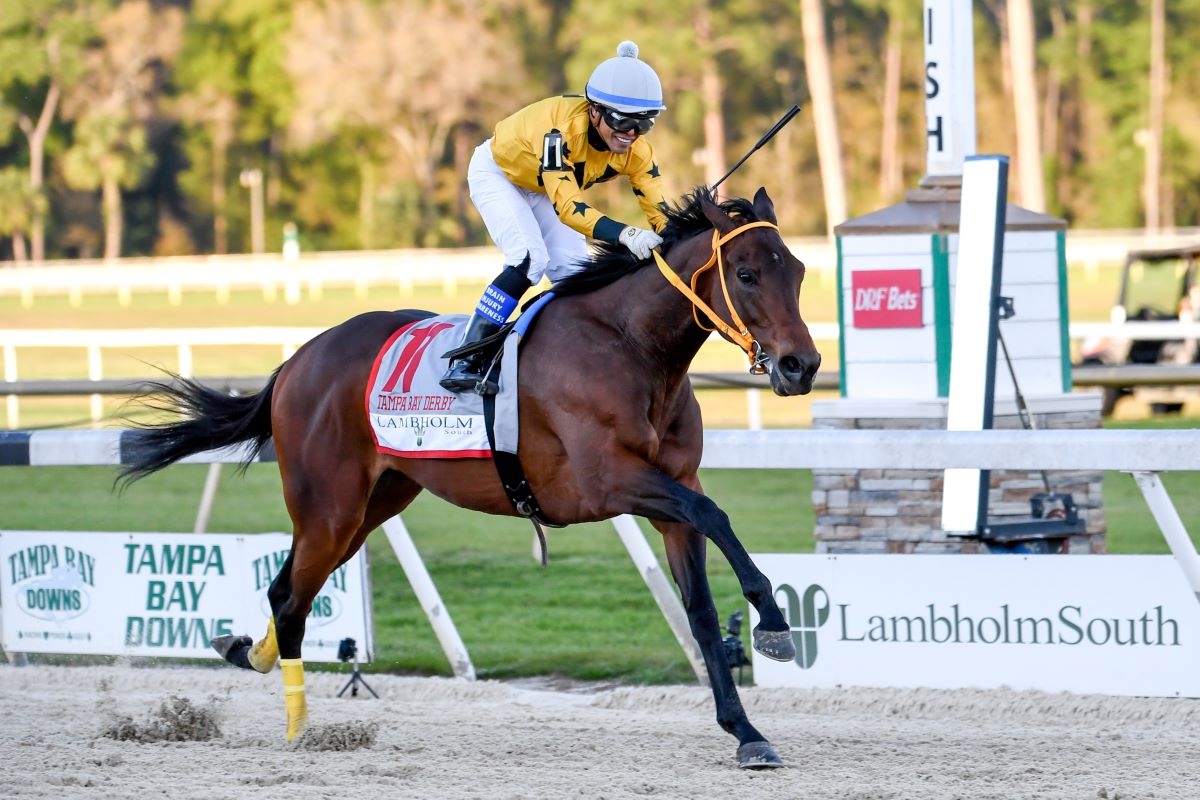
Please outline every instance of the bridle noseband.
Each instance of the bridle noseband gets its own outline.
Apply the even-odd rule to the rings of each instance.
[[[745,351],[750,363],[749,374],[764,374],[768,371],[766,365],[769,359],[759,343],[751,336],[732,303],[726,284],[721,246],[737,236],[753,228],[766,227],[778,231],[776,224],[763,221],[756,221],[741,225],[723,236],[716,230],[713,231],[712,254],[707,262],[696,270],[691,279],[691,286],[686,285],[678,275],[666,262],[657,251],[651,251],[663,276],[693,304],[693,316],[697,326],[706,331],[718,330]],[[721,320],[717,315],[696,293],[696,284],[701,274],[716,264],[718,268],[722,292],[731,316],[733,326]],[[707,327],[700,319],[698,312],[702,312],[712,323],[714,327]]]

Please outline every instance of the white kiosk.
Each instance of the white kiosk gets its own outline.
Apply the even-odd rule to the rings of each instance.
[[[970,3],[953,0],[925,0],[928,143],[926,178],[898,204],[837,225],[841,399],[813,402],[813,427],[829,429],[946,428],[949,389],[953,298],[958,266],[962,164],[975,153],[973,53]],[[1100,393],[1072,393],[1064,220],[1007,204],[1001,294],[1012,299],[1015,316],[1000,323],[1020,389],[1039,428],[1099,428]],[[951,535],[941,528],[943,474],[935,471],[887,470],[818,470],[814,472],[815,539],[818,553],[985,552],[988,548],[980,539]],[[1031,497],[1044,492],[1070,493],[1087,530],[1064,541],[1065,552],[1103,552],[1106,528],[1101,499],[1102,471],[1063,473],[991,472],[987,519],[997,523],[1029,517]],[[997,355],[993,425],[997,428],[1021,428],[1013,383],[1002,355]]]

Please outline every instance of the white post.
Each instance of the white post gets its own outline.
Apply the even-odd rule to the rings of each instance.
[[[3,349],[4,375],[6,381],[14,383],[17,379],[17,371],[16,348],[13,344],[4,344]],[[9,428],[14,429],[19,428],[19,400],[17,395],[11,394],[6,397],[7,424]]]
[[[699,682],[708,686],[708,676],[699,647],[693,637],[685,610],[663,573],[656,557],[646,540],[635,519],[629,515],[621,515],[611,520],[620,537],[689,662]]]
[[[442,648],[456,676],[469,681],[476,680],[475,671],[466,648],[459,635],[448,611],[443,604],[439,594],[400,516],[395,516],[383,523],[383,528],[419,602],[427,615]]]
[[[89,380],[98,381],[103,377],[101,352],[99,346],[91,345],[87,348],[89,371]],[[102,398],[100,394],[90,394],[90,403],[91,419],[93,423],[99,423],[103,415],[103,409]]]
[[[10,665],[19,667],[28,665],[28,659],[26,653],[22,652],[16,652],[5,650],[6,657]],[[3,641],[3,613],[0,609],[0,641]]]
[[[926,118],[927,132],[927,155],[926,180],[961,175],[963,159],[976,153],[973,34],[973,13],[971,0],[924,0]]]
[[[994,300],[1000,288],[1007,188],[1007,158],[1002,156],[974,156],[967,159],[963,167],[960,225],[951,348],[951,366],[946,428],[950,431],[978,431],[992,428],[997,321]],[[945,471],[941,525],[947,532],[976,532],[987,522],[988,472],[977,469],[951,469]]]
[[[193,530],[194,533],[206,533],[219,483],[222,464],[214,462],[209,465],[201,500]]]
[[[1157,473],[1136,471],[1132,474],[1161,530],[1177,562],[1180,566],[1192,590],[1200,601],[1200,557]]]
[[[762,430],[762,420],[761,390],[755,388],[747,389],[747,402],[748,428],[751,430]]]
[[[178,370],[181,377],[190,378],[193,373],[193,362],[191,346],[186,343],[180,343],[177,348],[178,360]]]

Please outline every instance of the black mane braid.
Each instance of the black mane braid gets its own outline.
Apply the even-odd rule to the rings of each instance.
[[[606,286],[620,278],[652,263],[652,258],[640,262],[624,245],[605,242],[594,242],[592,254],[581,272],[564,279],[552,287],[555,294],[561,296],[584,294]],[[667,223],[661,233],[664,242],[660,247],[662,254],[667,255],[675,244],[696,234],[714,229],[701,210],[701,199],[713,200],[708,186],[700,186],[683,196],[677,205],[666,208]],[[733,198],[719,203],[720,208],[726,213],[743,222],[759,221],[750,201],[740,198]]]

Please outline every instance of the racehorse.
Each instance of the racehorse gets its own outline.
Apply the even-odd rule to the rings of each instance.
[[[738,739],[738,762],[743,767],[780,767],[781,757],[747,719],[732,679],[706,574],[706,539],[716,543],[761,619],[752,636],[756,651],[785,662],[796,654],[789,625],[775,601],[771,584],[751,560],[723,511],[703,493],[698,476],[703,441],[701,413],[689,381],[688,367],[711,331],[700,325],[699,308],[728,339],[744,347],[758,372],[768,372],[776,395],[808,394],[821,359],[798,307],[805,267],[789,250],[778,232],[773,202],[761,187],[752,199],[717,200],[702,186],[668,210],[657,270],[616,245],[597,244],[584,271],[560,282],[525,339],[519,359],[519,458],[546,519],[564,524],[606,520],[625,513],[646,517],[664,538],[667,558],[708,672],[720,726]],[[369,533],[408,506],[423,488],[464,509],[517,516],[490,459],[403,458],[377,451],[363,403],[374,358],[394,331],[432,314],[406,310],[364,313],[321,333],[279,367],[258,395],[227,396],[190,381],[159,384],[161,395],[183,418],[139,430],[121,478],[129,482],[200,451],[248,443],[248,460],[272,438],[294,531],[291,552],[267,591],[273,615],[263,638],[221,637],[212,644],[232,664],[266,673],[281,660],[289,742],[301,732],[307,719],[300,648],[311,603],[333,570],[359,550]]]

